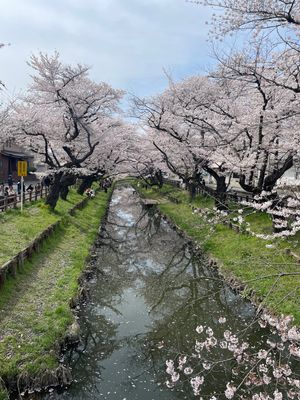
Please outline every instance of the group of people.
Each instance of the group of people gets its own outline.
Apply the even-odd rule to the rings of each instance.
[[[21,193],[21,181],[18,181],[14,188],[14,182],[11,175],[9,175],[6,186],[4,182],[0,182],[0,196],[3,197],[9,196],[13,196],[17,194],[20,195]],[[23,193],[27,192],[31,194],[34,190],[39,191],[40,191],[42,187],[40,183],[38,182],[37,184],[33,186],[34,185],[30,184],[26,187],[24,183],[23,184]]]
[[[112,180],[109,178],[107,178],[100,181],[100,188],[106,192],[112,184]],[[84,192],[84,194],[90,198],[94,198],[95,196],[95,191],[91,188],[87,188]]]
[[[11,175],[9,175],[6,185],[4,182],[0,182],[0,198],[2,199],[6,197],[10,197],[21,194],[21,183],[20,179],[15,185]],[[23,193],[27,192],[31,194],[34,190],[39,193],[43,187],[50,187],[52,180],[52,176],[48,175],[43,178],[42,181],[37,183],[34,186],[30,183],[27,188],[23,182]],[[106,192],[112,184],[112,180],[108,178],[105,179],[100,182],[100,187]],[[85,189],[85,194],[90,198],[95,197],[95,191],[91,188]]]
[[[7,185],[4,184],[4,182],[0,182],[0,207],[0,211],[3,211],[3,208],[1,206],[3,206],[6,200],[8,203],[12,203],[15,201],[16,193],[13,187],[13,181],[11,177],[11,176],[8,178]]]
[[[0,182],[0,195],[1,197],[12,196],[16,194],[16,193],[13,186],[14,183],[11,175],[10,174],[7,181],[7,185],[6,186],[4,182]]]
[[[1,197],[5,196],[5,197],[7,196],[11,196],[15,194],[15,192],[13,188],[13,187],[6,186],[2,183],[0,183],[0,195]]]
[[[94,198],[95,196],[95,191],[91,188],[87,188],[84,193],[86,196],[90,198]]]

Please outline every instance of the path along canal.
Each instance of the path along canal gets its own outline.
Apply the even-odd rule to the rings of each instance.
[[[223,337],[224,331],[239,332],[239,339],[247,340],[250,347],[260,349],[267,337],[258,324],[252,324],[255,313],[254,307],[232,291],[216,273],[208,267],[206,262],[193,252],[189,243],[175,232],[154,208],[147,211],[141,204],[139,196],[131,187],[120,186],[115,189],[111,203],[106,228],[99,238],[94,260],[98,273],[89,283],[91,298],[78,312],[78,319],[81,329],[82,344],[68,356],[74,380],[70,388],[60,393],[54,392],[44,395],[43,399],[72,399],[153,400],[190,399],[194,398],[190,382],[192,375],[183,375],[173,389],[167,388],[166,359],[176,359],[180,354],[195,353],[185,366],[193,364],[193,368],[205,371],[205,380],[200,394],[206,399],[214,398],[223,399],[227,382],[241,380],[232,370],[233,364],[229,361],[222,363],[218,361],[229,357],[226,349],[212,348],[208,353],[209,362],[197,357],[194,346],[201,336],[195,329],[200,326],[209,327],[214,331],[212,337]],[[241,391],[241,398],[251,398],[247,388]]]

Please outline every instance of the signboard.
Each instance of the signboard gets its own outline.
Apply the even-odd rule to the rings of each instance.
[[[28,165],[27,161],[18,161],[17,164],[18,172],[18,176],[22,177],[27,176],[27,163]]]

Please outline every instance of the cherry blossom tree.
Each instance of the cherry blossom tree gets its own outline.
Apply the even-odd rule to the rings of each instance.
[[[192,155],[188,150],[186,143],[183,142],[172,136],[150,127],[146,130],[148,143],[147,148],[146,157],[143,157],[139,164],[141,168],[141,175],[145,180],[145,176],[148,176],[147,184],[150,185],[155,184],[162,185],[161,175],[163,170],[167,168],[172,175],[178,177],[186,186],[192,197],[195,195],[195,189],[200,183],[199,179],[201,176],[200,160],[195,160]]]
[[[298,201],[297,195],[279,197],[275,188],[278,181],[286,171],[298,162],[298,152],[299,146],[296,127],[299,123],[297,114],[299,90],[299,71],[300,49],[299,45],[300,7],[299,1],[270,0],[266,1],[206,0],[202,2],[194,1],[214,8],[218,12],[213,15],[211,33],[215,38],[222,39],[233,32],[249,30],[254,34],[246,39],[249,44],[243,51],[230,57],[224,62],[218,54],[215,54],[227,72],[227,80],[236,80],[257,83],[257,88],[264,97],[261,112],[255,118],[259,118],[258,128],[256,137],[260,143],[257,151],[248,149],[252,157],[252,167],[250,162],[244,173],[239,173],[241,186],[246,190],[256,193],[252,207],[269,212],[273,218],[276,235],[288,235],[297,232],[299,223],[294,206]],[[253,94],[248,97],[254,111],[253,102],[255,98]],[[250,139],[246,138],[245,143],[254,142],[251,132]],[[252,111],[244,113],[252,116]],[[243,154],[238,150],[239,157]],[[253,131],[254,123],[251,129]]]
[[[111,126],[107,129],[102,137],[101,141],[91,156],[83,165],[88,173],[84,174],[81,177],[82,181],[79,187],[78,192],[81,194],[96,181],[107,178],[113,178],[130,174],[132,170],[132,165],[135,161],[136,142],[137,138],[136,133],[136,127],[121,120],[116,119]]]
[[[253,162],[247,164],[244,172],[242,166],[239,173],[241,186],[246,190],[257,194],[264,190],[271,191],[280,177],[293,165],[293,161],[299,147],[298,136],[293,128],[298,119],[297,105],[298,101],[294,94],[267,82],[262,77],[262,71],[273,78],[278,72],[273,68],[269,68],[257,53],[254,58],[239,53],[221,63],[217,74],[220,84],[231,86],[235,91],[234,95],[239,103],[240,107],[238,114],[234,114],[235,118],[234,123],[237,127],[236,131],[240,134],[233,140],[229,136],[229,143],[237,157],[236,164],[243,165],[243,161],[250,158]],[[231,100],[228,106],[231,107]]]
[[[281,28],[291,27],[297,31],[300,26],[300,4],[298,0],[270,0],[266,1],[262,0],[205,0],[203,1],[192,1],[193,3],[202,4],[213,7],[221,12],[213,15],[212,23],[214,28],[213,33],[219,37],[219,35],[223,36],[232,31],[249,29],[258,31],[265,30],[275,31]]]
[[[152,142],[151,137],[147,136],[149,137],[144,138],[140,138],[133,156],[131,159],[133,169],[132,171],[132,175],[142,180],[146,186],[154,186],[156,185],[161,188],[164,182],[164,173],[162,172],[166,170],[165,164],[163,162],[162,157],[160,153],[155,147]]]
[[[193,155],[184,144],[177,141],[172,138],[155,138],[153,144],[157,150],[161,153],[163,160],[170,171],[179,178],[185,185],[189,192],[191,199],[195,197],[197,188],[199,188],[203,183],[201,163],[201,159],[192,156]]]
[[[161,153],[169,169],[178,176],[190,187],[196,186],[201,187],[201,179],[203,171],[209,173],[216,181],[215,195],[218,209],[225,205],[228,182],[232,174],[238,176],[241,187],[245,190],[270,202],[270,207],[278,206],[280,200],[274,188],[279,180],[298,158],[299,140],[297,132],[293,128],[298,122],[298,99],[295,92],[273,82],[281,79],[281,72],[271,66],[260,46],[253,51],[246,53],[240,52],[220,61],[217,70],[211,74],[211,78],[198,76],[192,77],[176,84],[170,80],[169,88],[159,96],[148,99],[135,99],[136,115],[153,131],[153,143]]]
[[[285,172],[298,162],[299,156],[299,139],[295,127],[299,122],[297,93],[282,86],[273,84],[277,79],[281,80],[280,71],[270,65],[269,60],[263,56],[258,48],[254,54],[239,52],[228,58],[221,61],[218,71],[215,75],[222,85],[230,85],[232,89],[239,88],[239,95],[234,95],[239,103],[241,112],[236,115],[235,124],[239,133],[234,140],[229,136],[230,150],[232,154],[233,170],[239,178],[239,183],[244,190],[253,193],[255,201],[252,205],[256,208],[269,212],[273,217],[274,226],[276,230],[285,230],[287,222],[283,212],[278,209],[286,206],[286,199],[280,197],[276,189],[277,182],[281,179]]]
[[[202,176],[203,170],[213,176],[216,181],[216,198],[218,207],[224,206],[226,189],[226,171],[224,160],[216,156],[219,133],[214,123],[208,119],[209,105],[215,104],[217,92],[217,87],[206,77],[193,77],[177,84],[170,80],[169,88],[163,93],[155,98],[145,99],[135,99],[136,114],[143,122],[157,133],[155,141],[156,148],[161,151],[170,170],[181,178],[190,190],[191,194],[195,194],[195,188],[200,187],[203,181]]]
[[[33,83],[29,86],[28,93],[14,106],[15,110],[10,129],[14,134],[18,135],[18,139],[48,165],[53,173],[53,180],[48,198],[46,202],[51,208],[55,207],[62,186],[67,186],[72,179],[75,170],[85,165],[101,142],[102,138],[114,125],[114,114],[119,111],[118,104],[123,95],[123,91],[114,89],[106,83],[96,83],[91,80],[88,75],[89,68],[78,64],[77,66],[65,65],[60,61],[58,52],[51,56],[41,53],[37,56],[32,56],[29,63],[34,73],[32,77]]]

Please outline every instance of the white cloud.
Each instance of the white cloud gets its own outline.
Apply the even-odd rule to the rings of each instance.
[[[2,28],[1,42],[11,42],[12,46],[1,50],[3,68],[1,78],[11,90],[24,87],[28,81],[28,68],[25,62],[31,53],[39,51],[51,52],[58,50],[65,61],[72,63],[80,62],[93,66],[92,75],[94,79],[107,81],[115,86],[135,91],[139,94],[151,94],[163,87],[162,67],[170,68],[176,74],[184,75],[208,63],[208,46],[206,42],[207,32],[205,21],[208,17],[209,9],[187,3],[183,0],[55,0],[48,1],[36,0],[11,0],[1,7],[0,23]]]

